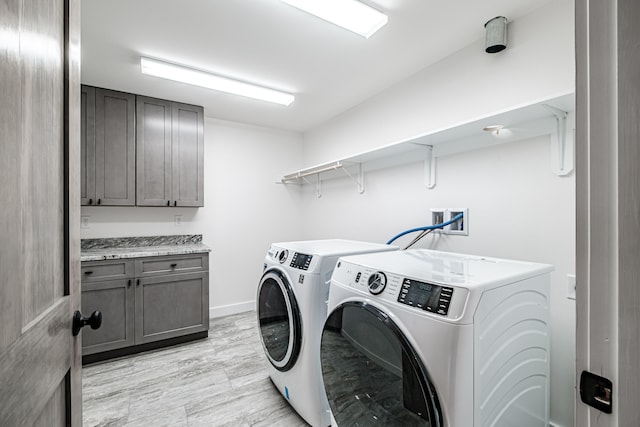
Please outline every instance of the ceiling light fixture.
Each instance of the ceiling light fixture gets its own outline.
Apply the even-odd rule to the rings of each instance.
[[[368,39],[372,35],[387,23],[388,17],[381,12],[356,0],[281,0],[281,1],[358,34]]]
[[[141,57],[141,72],[144,74],[163,78],[219,91],[243,96],[287,106],[291,104],[295,99],[294,95],[287,93],[220,76],[206,72],[183,66],[144,57]]]

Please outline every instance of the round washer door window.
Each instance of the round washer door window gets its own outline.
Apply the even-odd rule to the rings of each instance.
[[[398,326],[382,311],[363,302],[347,302],[336,308],[327,319],[322,333],[321,352],[322,374],[326,393],[333,416],[339,426],[414,426],[443,427],[443,419],[437,395],[424,365]]]
[[[257,310],[261,341],[268,359],[275,368],[281,371],[287,371],[294,365],[298,357],[302,340],[301,333],[301,322],[299,309],[292,289],[288,281],[282,273],[271,269],[263,275],[259,285]]]

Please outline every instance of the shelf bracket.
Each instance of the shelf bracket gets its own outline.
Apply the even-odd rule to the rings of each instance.
[[[358,164],[357,176],[354,177],[347,169],[343,167],[342,169],[347,176],[348,176],[356,183],[358,190],[360,194],[363,194],[365,190],[364,183],[364,176],[363,172],[362,165],[363,164],[359,163]]]
[[[433,154],[433,146],[429,145],[426,145],[426,157],[424,163],[424,185],[429,189],[433,189],[436,184],[436,158]]]
[[[551,133],[552,155],[552,168],[554,173],[560,176],[564,176],[570,173],[573,169],[573,147],[567,145],[573,143],[572,136],[567,134],[567,130],[568,112],[562,110],[547,104],[541,104],[554,115],[556,122],[556,131]]]
[[[316,196],[317,198],[321,198],[322,196],[322,183],[320,175],[320,173],[317,173],[316,190]]]

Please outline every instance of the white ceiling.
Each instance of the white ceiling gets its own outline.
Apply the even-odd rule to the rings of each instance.
[[[368,40],[275,0],[82,0],[82,83],[205,106],[205,115],[221,119],[301,132],[309,130],[446,56],[484,37],[484,22],[501,14],[512,21],[551,1],[549,0],[362,0],[389,15],[389,23]],[[226,94],[140,74],[140,55],[178,63],[293,93],[297,99],[288,107]]]

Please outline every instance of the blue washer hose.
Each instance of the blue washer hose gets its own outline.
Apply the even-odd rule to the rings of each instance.
[[[446,222],[429,226],[425,226],[412,229],[404,231],[390,239],[390,240],[385,243],[388,245],[390,244],[399,238],[405,235],[413,232],[429,230],[438,229],[444,228],[444,227],[453,223],[463,218],[463,213],[460,213],[450,220]]]

